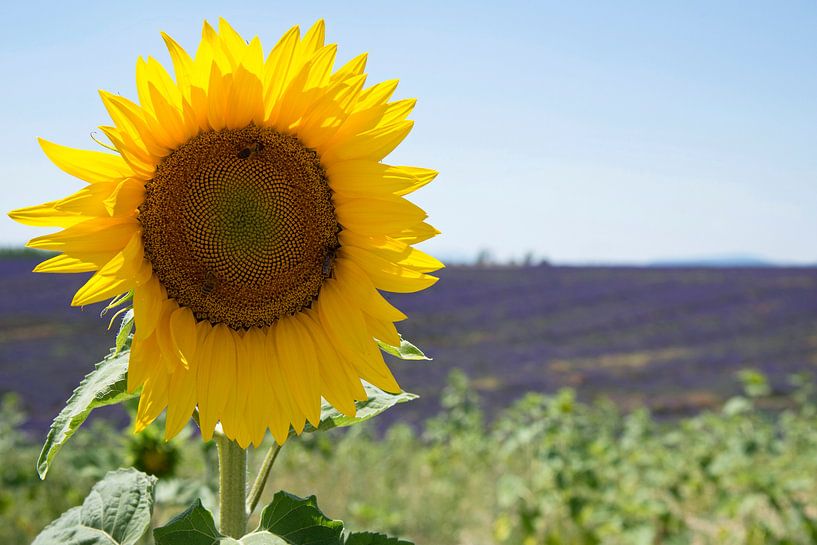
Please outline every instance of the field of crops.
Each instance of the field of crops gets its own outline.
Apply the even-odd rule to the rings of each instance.
[[[449,267],[433,289],[409,296],[388,295],[411,318],[399,326],[405,336],[419,345],[436,360],[426,364],[395,363],[393,367],[404,389],[421,394],[421,399],[402,410],[399,418],[418,424],[437,410],[437,395],[451,369],[463,369],[483,397],[489,417],[529,391],[553,392],[563,387],[574,387],[584,401],[607,395],[625,409],[648,405],[656,414],[679,415],[717,406],[737,391],[735,372],[752,367],[768,375],[774,391],[786,392],[788,373],[817,370],[817,268],[712,268],[538,267]],[[30,272],[38,259],[30,256],[0,259],[0,282],[5,293],[0,301],[0,391],[18,391],[30,416],[28,426],[42,431],[79,381],[110,348],[114,332],[105,332],[106,320],[99,317],[100,304],[82,309],[68,307],[73,292],[84,282],[80,275],[36,275]],[[387,413],[380,420],[384,423],[393,418]]]
[[[655,413],[677,415],[717,406],[737,390],[734,374],[742,368],[757,368],[769,376],[774,390],[786,391],[786,375],[796,371],[817,371],[817,269],[738,268],[510,267],[485,268],[453,267],[442,271],[440,282],[432,289],[406,298],[393,297],[411,318],[401,330],[439,360],[435,364],[401,373],[407,388],[422,394],[436,392],[451,367],[463,368],[486,399],[491,413],[529,390],[552,392],[564,386],[576,388],[583,400],[606,394],[627,409],[647,404]]]
[[[326,513],[345,520],[349,528],[371,528],[434,545],[644,545],[665,544],[804,545],[817,542],[817,412],[813,384],[817,361],[817,269],[710,269],[536,266],[532,267],[452,267],[443,271],[437,287],[412,297],[390,296],[410,317],[400,330],[436,359],[432,362],[393,362],[402,386],[423,396],[350,430],[310,435],[288,442],[273,473],[271,490],[282,488],[303,496],[317,494]],[[0,412],[0,542],[26,543],[63,510],[79,503],[105,471],[127,464],[161,476],[154,521],[160,525],[196,497],[215,509],[216,467],[214,445],[201,443],[192,428],[168,445],[160,439],[161,422],[136,438],[120,426],[131,419],[123,408],[96,411],[104,417],[79,431],[42,483],[33,468],[43,432],[79,380],[112,345],[113,332],[105,332],[99,305],[79,310],[66,305],[82,278],[29,273],[37,259],[31,255],[0,259],[0,397],[7,391]],[[251,463],[258,466],[263,450],[251,452]]]

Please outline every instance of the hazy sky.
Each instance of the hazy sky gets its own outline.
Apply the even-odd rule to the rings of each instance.
[[[246,38],[258,34],[268,49],[291,24],[307,27],[318,17],[326,18],[328,41],[339,43],[341,61],[368,50],[370,82],[399,77],[399,97],[419,97],[415,130],[389,161],[437,168],[440,178],[414,196],[444,233],[425,247],[444,257],[469,258],[485,247],[501,257],[520,256],[530,251],[558,262],[643,262],[658,258],[750,254],[787,262],[817,262],[817,2],[509,2],[481,5],[475,2],[280,2],[252,0],[229,7],[211,2],[102,2],[62,3],[16,2],[4,5],[4,28],[0,36],[0,114],[4,126],[0,136],[0,209],[5,211],[66,195],[82,184],[57,170],[38,149],[37,136],[78,147],[95,147],[88,134],[108,119],[96,92],[100,88],[135,98],[134,69],[137,55],[153,55],[170,65],[159,31],[167,31],[189,50],[195,50],[203,20],[225,16]],[[0,218],[0,245],[18,244],[42,231],[18,225]]]

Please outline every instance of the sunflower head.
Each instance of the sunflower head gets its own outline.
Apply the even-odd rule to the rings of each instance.
[[[136,61],[137,102],[102,91],[100,95],[113,123],[100,128],[110,141],[110,152],[78,150],[39,140],[47,156],[62,170],[88,183],[70,197],[11,212],[11,218],[30,225],[62,227],[60,232],[31,239],[29,247],[61,252],[37,266],[35,271],[61,273],[94,272],[71,302],[83,306],[132,290],[136,325],[129,362],[128,389],[141,389],[136,428],[138,432],[167,410],[166,439],[178,434],[197,407],[203,437],[209,438],[219,421],[226,435],[243,446],[260,443],[268,428],[280,444],[292,429],[299,434],[307,421],[318,426],[322,398],[352,416],[356,401],[367,399],[362,380],[390,392],[400,391],[375,342],[401,343],[394,323],[406,318],[379,291],[412,292],[426,288],[437,280],[428,274],[443,264],[412,246],[439,233],[425,221],[426,213],[403,197],[434,179],[436,172],[424,168],[388,165],[382,161],[411,131],[414,99],[392,100],[397,81],[366,85],[365,53],[334,69],[337,46],[324,44],[324,24],[320,20],[302,36],[298,27],[290,28],[266,56],[257,37],[247,42],[222,19],[217,30],[205,22],[200,46],[192,57],[169,36],[162,34],[173,63],[173,76],[153,58]]]

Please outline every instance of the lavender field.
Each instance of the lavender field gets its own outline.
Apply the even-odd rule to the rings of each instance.
[[[607,395],[626,409],[646,403],[656,414],[674,416],[716,406],[740,389],[734,373],[751,367],[767,374],[774,389],[785,392],[791,372],[817,372],[817,268],[747,268],[501,267],[484,268],[456,266],[440,271],[441,280],[434,288],[411,296],[388,296],[411,317],[399,326],[404,336],[420,345],[435,361],[422,363],[396,362],[392,366],[405,389],[419,393],[423,398],[396,411],[393,417],[418,422],[437,411],[438,394],[452,368],[461,368],[468,374],[491,415],[528,391],[553,392],[564,386],[574,387],[584,400]],[[36,275],[30,272],[39,258],[28,256],[0,259],[0,392],[18,391],[30,417],[27,428],[43,431],[81,378],[112,346],[114,331],[106,331],[107,319],[98,317],[102,304],[79,309],[67,306],[73,293],[84,281],[81,275]]]

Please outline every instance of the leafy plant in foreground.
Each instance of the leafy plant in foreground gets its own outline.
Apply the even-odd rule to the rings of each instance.
[[[553,395],[529,394],[513,404],[494,421],[464,426],[479,420],[444,407],[425,432],[399,424],[380,434],[371,422],[307,436],[288,444],[275,462],[274,485],[304,498],[317,494],[321,511],[344,519],[348,528],[374,528],[392,535],[412,535],[418,543],[445,545],[505,545],[549,543],[574,545],[648,543],[733,545],[810,544],[817,490],[817,461],[809,454],[817,448],[817,410],[810,381],[797,377],[797,388],[781,412],[763,412],[764,398],[736,397],[719,410],[675,421],[656,420],[643,409],[623,415],[605,403],[584,404],[568,390]],[[53,517],[81,501],[93,483],[119,464],[125,455],[118,433],[98,422],[76,433],[57,458],[43,487],[30,467],[36,451],[24,434],[9,423],[22,421],[10,413],[13,404],[7,401],[0,423],[8,423],[0,437],[3,481],[0,485],[0,541],[25,544]],[[153,520],[160,526],[199,497],[205,507],[214,508],[217,485],[213,453],[197,439],[173,441],[182,453],[177,477],[157,481]],[[445,397],[470,396],[473,411],[482,406],[462,376],[447,387]],[[263,450],[251,455],[251,468],[262,466]],[[264,493],[261,505],[272,502],[274,495]],[[450,435],[432,434],[449,425]],[[249,527],[259,524],[257,514]]]
[[[314,497],[304,500],[282,492],[262,511],[260,524],[256,530],[238,540],[222,535],[216,528],[212,516],[197,499],[188,509],[165,526],[154,531],[155,544],[238,543],[253,545],[288,543],[292,545],[342,545],[350,539],[352,543],[378,545],[397,544],[398,540],[379,534],[342,534],[343,523],[326,518],[319,510]],[[35,545],[58,543],[90,545],[128,545],[137,543],[148,530],[153,508],[156,478],[133,469],[110,473],[92,489],[82,506],[70,509],[42,531],[35,541]],[[127,363],[130,341],[115,348],[80,384],[52,425],[40,456],[37,468],[41,478],[45,478],[57,454],[96,408],[127,401],[136,395],[127,393]],[[362,423],[395,405],[417,398],[410,393],[388,394],[366,384],[368,399],[358,404],[356,417],[346,416],[326,402],[322,405],[320,424],[316,427],[306,427],[304,433],[315,433]],[[164,463],[145,463],[144,457],[138,459],[142,467],[156,473],[171,472],[178,454],[172,447],[163,448],[149,431],[146,436],[130,442],[131,456],[145,451],[164,456]],[[257,503],[272,465],[281,447],[277,445],[273,448],[269,464],[262,467],[255,485],[246,512],[251,514]],[[409,359],[417,359],[418,349],[407,342]],[[403,347],[393,347],[392,352],[402,354]],[[18,417],[12,420],[12,426],[19,421]]]

